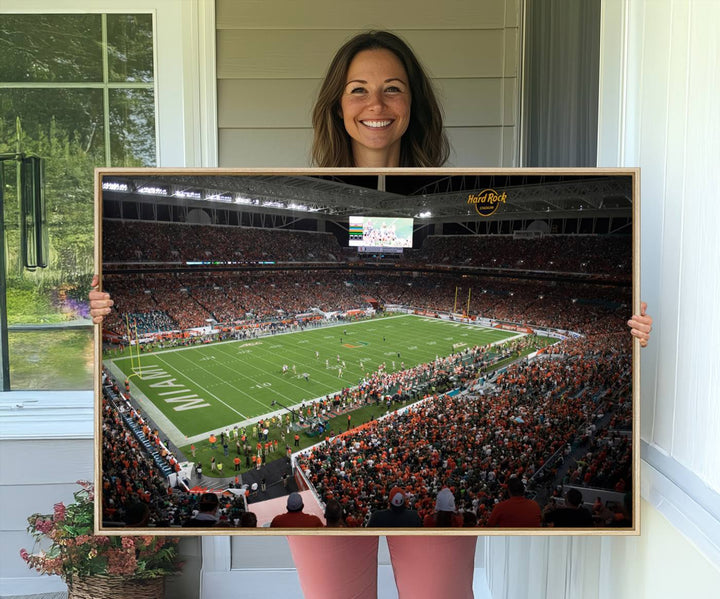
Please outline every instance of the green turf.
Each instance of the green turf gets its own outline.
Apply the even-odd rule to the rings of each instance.
[[[218,445],[212,448],[207,440],[195,443],[196,450],[194,459],[191,455],[191,449],[189,444],[179,448],[189,460],[204,464],[204,475],[213,478],[232,476],[237,474],[234,470],[233,458],[237,455],[234,440],[229,443],[229,456],[225,457],[222,450]],[[295,447],[292,440],[293,435],[286,435],[284,442],[282,438],[284,429],[271,426],[269,430],[269,439],[273,442],[276,438],[279,443],[278,452],[271,453],[265,458],[268,463],[285,456],[285,446],[287,442],[291,447],[292,451],[298,451],[315,444],[328,437],[346,430],[348,413],[344,413],[329,420],[327,432],[322,438],[311,436],[304,432],[300,433],[299,446]],[[387,408],[384,401],[377,405],[373,402],[349,412],[351,416],[351,427],[355,427],[368,422],[372,419],[377,419],[387,413]],[[492,369],[495,370],[555,341],[553,338],[538,336],[534,344],[509,358],[493,363]],[[223,463],[223,472],[212,472],[209,467],[210,457],[215,457],[218,464]],[[392,409],[396,410],[413,402],[413,398],[405,402],[393,404]],[[245,457],[241,455],[240,474],[254,466],[245,467]],[[249,427],[250,444],[254,449],[257,439],[252,434],[252,427]],[[438,389],[439,393],[446,389]],[[489,352],[490,358],[494,352]]]
[[[365,373],[373,373],[384,362],[388,371],[400,369],[403,361],[406,368],[477,345],[484,345],[510,337],[515,333],[416,316],[403,316],[380,318],[245,341],[234,341],[160,351],[140,356],[141,375],[131,377],[132,382],[188,437],[220,430],[229,425],[278,410],[270,405],[273,399],[286,406],[326,395],[357,384]],[[114,359],[115,364],[128,376],[137,368],[137,360],[126,357]],[[343,360],[346,364],[341,378],[338,374]],[[289,372],[282,374],[283,363],[289,366]]]

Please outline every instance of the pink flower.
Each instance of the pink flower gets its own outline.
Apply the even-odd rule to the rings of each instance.
[[[43,565],[44,569],[47,573],[52,575],[57,574],[59,575],[63,573],[63,564],[61,558],[50,558],[46,559]]]
[[[20,554],[21,558],[26,562],[29,562],[29,558],[30,556],[26,549],[25,550],[24,548],[20,550]]]
[[[38,518],[35,523],[35,528],[43,534],[47,534],[52,530],[53,526],[53,522],[50,520],[45,520],[41,518]]]
[[[66,506],[61,502],[54,505],[54,520],[57,522],[61,521],[65,519],[66,511]]]
[[[123,549],[110,549],[108,552],[108,573],[112,575],[128,575],[134,573],[137,563],[134,551]]]
[[[122,543],[122,547],[127,549],[131,549],[135,548],[135,543],[132,537],[123,537],[121,543]]]

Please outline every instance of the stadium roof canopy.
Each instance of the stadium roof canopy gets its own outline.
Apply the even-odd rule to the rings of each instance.
[[[500,174],[338,174],[232,174],[209,171],[201,174],[196,171],[191,174],[103,174],[103,199],[160,204],[176,203],[190,207],[244,211],[306,214],[311,218],[341,218],[351,215],[427,217],[431,221],[490,219],[494,220],[560,218],[588,217],[630,217],[632,213],[632,177],[628,174],[587,173],[571,174],[504,173]],[[492,190],[506,198],[491,217],[479,216],[468,198]]]

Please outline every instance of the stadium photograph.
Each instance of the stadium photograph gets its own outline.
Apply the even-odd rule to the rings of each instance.
[[[633,534],[638,532],[637,458],[633,342],[626,325],[633,308],[633,248],[637,241],[637,171],[628,169],[426,171],[418,168],[387,171],[239,171],[148,169],[97,170],[96,206],[102,287],[114,300],[113,312],[103,321],[98,372],[96,486],[100,491],[98,530],[108,533],[151,527],[155,535],[217,530],[224,534],[281,533],[289,527],[347,534],[442,529],[447,533],[486,534],[496,531]]]

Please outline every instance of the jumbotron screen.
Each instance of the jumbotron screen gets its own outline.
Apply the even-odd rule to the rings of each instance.
[[[353,247],[376,248],[412,248],[413,218],[349,216],[349,246]]]

